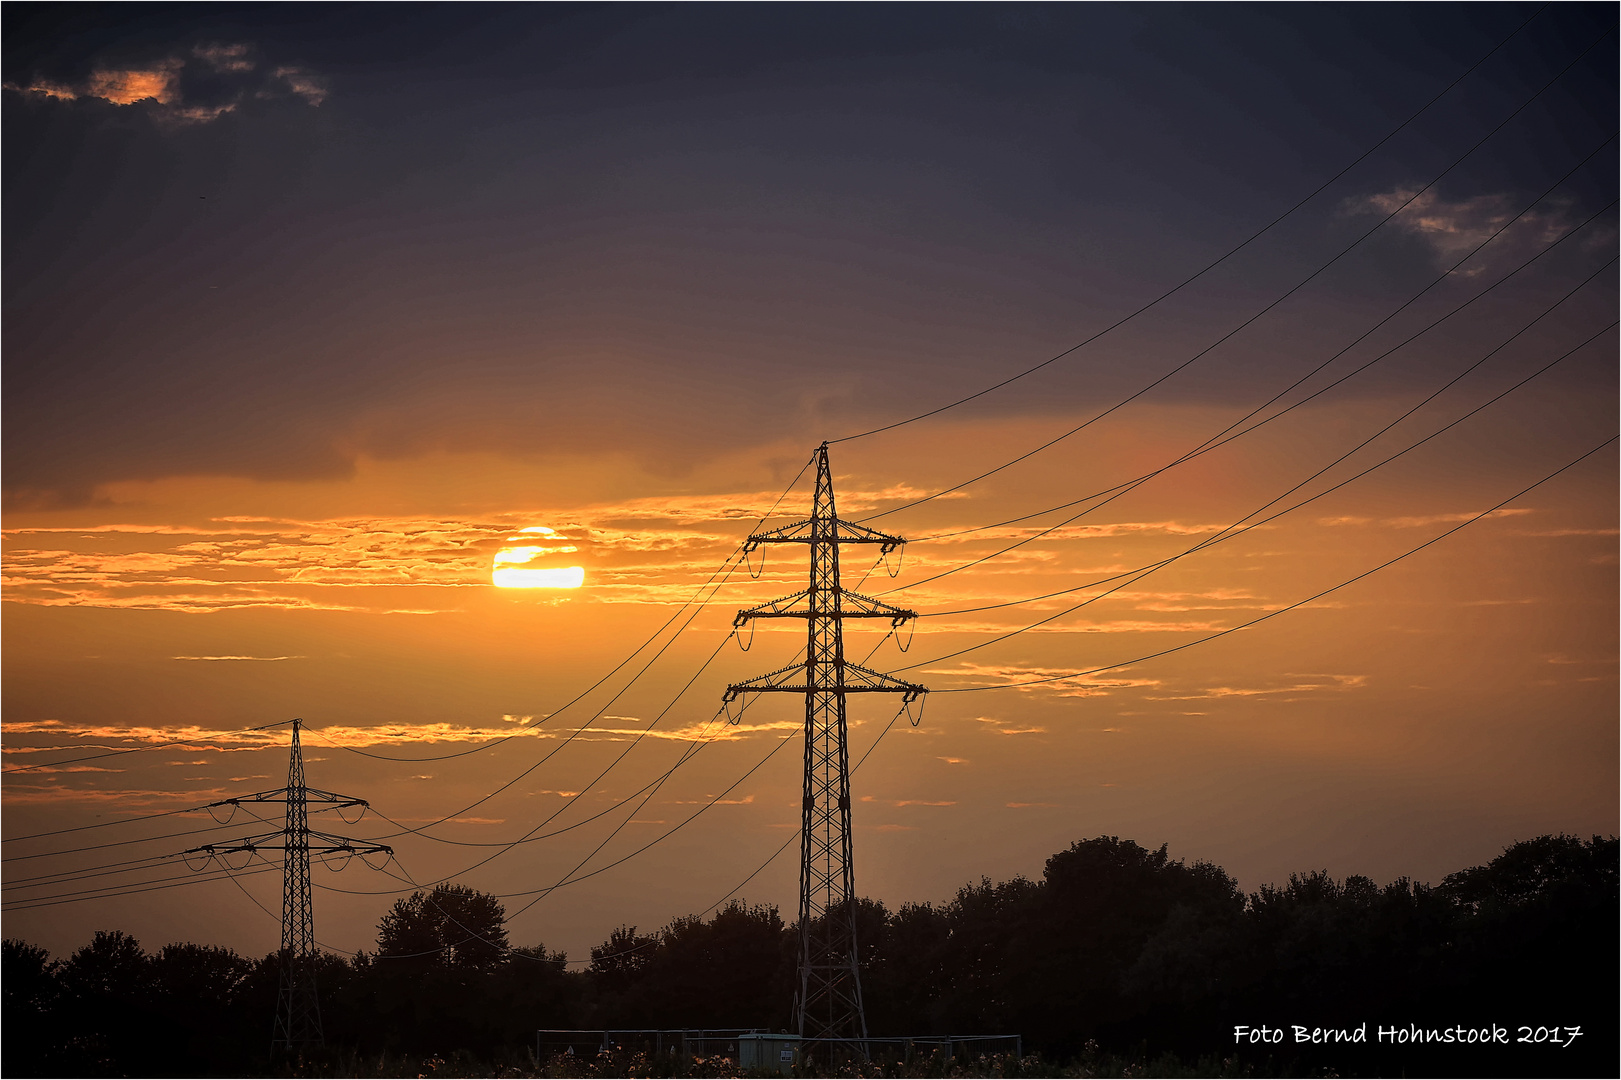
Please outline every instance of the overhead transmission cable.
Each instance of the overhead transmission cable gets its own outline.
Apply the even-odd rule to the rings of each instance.
[[[399,828],[402,832],[371,838],[373,840],[389,839],[406,834],[414,834],[428,840],[454,846],[511,848],[518,845],[552,838],[580,827],[610,813],[627,802],[660,785],[687,761],[691,755],[683,754],[674,765],[639,789],[630,793],[626,798],[605,808],[597,813],[547,833],[537,833],[538,829],[543,828],[592,788],[633,748],[633,743],[620,757],[589,784],[583,786],[581,790],[568,797],[568,803],[561,807],[524,836],[515,840],[486,842],[456,840],[431,835],[406,825],[370,807],[368,811]],[[720,651],[719,647],[692,678],[680,694],[666,706],[664,713],[673,706]],[[734,726],[758,699],[752,699],[742,704],[736,717],[730,719]],[[861,583],[884,561],[881,556],[865,573],[855,587],[859,588]],[[870,661],[871,657],[888,637],[895,636],[893,628],[875,646],[863,663]],[[695,742],[700,750],[710,740],[705,740],[701,731]],[[709,719],[711,724],[722,715],[721,710]],[[392,891],[380,891],[372,895],[385,895]],[[735,632],[721,643],[736,637]],[[649,725],[648,732],[657,722],[656,718],[654,723]],[[802,647],[798,655],[803,656],[804,651]],[[347,892],[351,890],[336,890]]]
[[[1231,258],[1310,202],[1413,123],[1513,39],[1546,8],[1544,4],[1426,103],[1312,191],[1213,261],[1143,305],[1073,346],[1015,375],[960,399],[899,421],[829,441],[830,444],[851,441],[907,425],[955,408],[1002,388],[1074,353],[1158,305]]]
[[[1617,324],[1612,323],[1480,405],[1395,454],[1341,482],[1266,518],[1248,525],[1243,524],[1320,477],[1381,437],[1455,385],[1553,311],[1574,293],[1575,289],[1499,345],[1469,365],[1448,381],[1356,445],[1287,490],[1220,531],[1177,554],[1125,572],[1077,586],[1014,601],[980,605],[970,608],[925,613],[919,617],[935,618],[974,613],[1037,602],[1130,577],[1127,585],[1183,558],[1272,521],[1349,484],[1429,441],[1519,389],[1602,336]],[[1613,258],[1576,288],[1586,285],[1614,263]],[[1083,604],[1059,614],[1071,613]],[[1088,604],[1102,596],[1089,599]]]
[[[912,542],[922,542],[950,538],[1014,524],[1099,498],[1147,479],[1230,441],[1222,437],[1309,380],[1458,270],[1465,263],[1538,205],[1615,139],[1613,133],[1592,152],[1517,214],[1499,227],[1422,289],[1336,353],[1205,443],[1164,467],[1106,489],[1055,506],[988,525],[955,530],[918,537]],[[1587,218],[1566,230],[1536,254],[1470,300],[1472,304],[1539,260],[1616,205],[1613,200]],[[1287,413],[1366,370],[1418,336],[1414,335],[1352,371],[1241,433],[1245,434]],[[1458,312],[1458,308],[1425,327],[1426,332]]]
[[[902,671],[954,658],[1002,642],[1071,614],[1132,584],[1185,557],[1269,523],[1356,481],[1435,438],[1517,390],[1616,327],[1613,322],[1586,340],[1462,416],[1399,451],[1328,488],[1247,526],[1242,523],[1317,477],[1376,438],[1380,432],[1261,508],[1211,537],[1171,557],[1125,573],[1067,591],[1071,592],[1124,578],[1129,579],[1102,593],[1029,625],[974,645],[925,661],[894,669]],[[1058,593],[1034,599],[1045,599]],[[964,614],[965,610],[948,614]]]
[[[220,880],[220,876],[205,876],[197,874],[187,874],[177,878],[157,879],[167,883],[141,882],[113,891],[100,891],[88,890],[86,895],[69,894],[62,898],[32,898],[26,901],[6,902],[4,911],[10,912],[57,906],[64,904],[106,899],[111,899],[197,884],[209,883]],[[236,870],[237,874],[253,874],[281,868],[273,865],[262,869]]]
[[[1414,450],[1501,400],[1615,328],[1617,324],[1613,322],[1582,342],[1473,409],[1397,452],[1328,488],[1247,526],[1242,524],[1318,477],[1367,445],[1453,384],[1448,383],[1381,430],[1295,486],[1212,537],[1207,538],[1177,554],[1127,573],[1067,591],[1071,592],[1122,578],[1130,579],[1101,594],[1021,628],[961,650],[895,669],[901,671],[936,663],[999,643],[1073,613],[1183,558],[1275,520],[1348,485]],[[1494,355],[1489,353],[1468,370]],[[1045,599],[1058,593],[1032,599]]]
[[[626,802],[639,796],[666,779],[688,759],[683,756],[674,765],[619,801],[592,815],[546,833],[530,832],[515,840],[478,842],[451,839],[422,833],[372,808],[371,812],[399,828],[401,832],[373,839],[386,839],[409,833],[418,835],[423,839],[452,846],[512,848],[518,845],[542,841],[574,830],[612,812]],[[590,784],[584,785],[580,791],[567,796],[568,802],[534,828],[543,828],[562,813],[568,806],[588,792],[611,770],[611,765]],[[752,705],[753,701],[744,703],[739,713],[739,718]],[[718,710],[710,719],[710,724],[721,717],[722,712]],[[694,741],[702,742],[701,734]]]
[[[512,917],[523,913],[550,893],[568,885],[594,876],[619,865],[667,839],[717,804],[768,762],[783,746],[792,741],[791,737],[784,737],[763,757],[734,782],[695,811],[691,815],[651,841],[622,858],[586,873],[580,873],[583,867],[603,849],[610,840],[630,822],[651,797],[652,793],[645,797],[638,807],[583,860],[553,885],[545,889],[501,894],[510,897],[533,895],[533,899],[514,912]],[[867,656],[868,661],[890,635],[886,634]]]
[[[500,849],[462,870],[427,883],[429,887],[450,881],[484,865],[521,844],[561,834],[601,817],[650,789],[654,791],[707,742],[701,731],[691,747],[685,749],[675,764],[654,780],[625,799],[590,817],[542,836],[537,834],[587,793],[606,776],[679,701],[697,680],[733,635],[729,634],[682,688],[626,749],[593,780],[567,799],[565,803],[518,839],[494,844],[465,844],[461,846],[493,846]],[[360,895],[393,895],[397,890],[364,891],[332,889],[336,891]],[[723,714],[718,709],[708,723],[713,724]],[[388,839],[402,834],[397,833],[369,839]],[[441,839],[436,837],[424,837],[435,840]]]
[[[798,482],[799,478],[803,475],[805,467],[802,467],[799,473],[794,478],[772,506],[760,520],[761,524],[771,516],[771,514],[775,512],[776,508]],[[106,847],[109,846],[120,846],[124,843],[147,842],[153,839],[158,839],[177,836],[191,835],[197,832],[203,832],[212,831],[211,828],[206,828],[199,830],[193,830],[185,832],[172,834],[165,834],[165,837],[153,838],[143,838],[139,840],[128,841],[120,842],[120,844],[104,845],[95,845],[94,848]],[[551,754],[549,754],[543,757],[541,762],[537,762],[535,766],[533,766],[518,777],[511,781],[507,784],[486,796],[480,802],[484,801],[503,790],[507,787],[514,783],[524,775],[526,775],[530,772],[532,772],[534,768],[538,766],[551,756]],[[159,817],[168,816],[172,813],[181,813],[199,809],[204,809],[207,807],[197,807],[193,808],[187,808],[187,810],[167,812],[156,815],[149,815],[143,818],[125,819],[121,819],[121,821],[128,821],[145,820],[151,817]],[[673,642],[674,638],[672,637],[671,641],[666,643],[643,668],[641,673],[639,671],[638,678],[643,671],[644,673],[651,665],[663,652]],[[455,813],[430,824],[428,827],[434,824],[439,824],[451,817],[457,816],[462,813],[466,813],[466,810],[471,809],[480,803],[474,803],[467,807],[457,811]],[[70,871],[69,872],[65,872],[60,876],[63,880],[57,883],[64,883],[67,881],[75,880],[74,873],[83,874],[83,871],[75,872]],[[621,689],[620,693],[615,695],[615,698],[610,700],[608,704],[604,706],[602,712],[605,712],[607,708],[611,706],[613,700],[617,700],[617,697],[627,689],[629,684],[627,684],[627,687]],[[43,857],[56,854],[67,854],[73,852],[42,853],[38,856],[26,856],[22,858],[39,857]],[[110,891],[112,887],[109,887],[109,890],[89,890],[98,893],[105,892],[109,895],[120,895],[111,891]],[[570,735],[569,739],[564,741],[564,745],[578,735],[583,728],[581,728]],[[421,829],[414,829],[406,828],[401,831],[406,832],[421,834]],[[688,619],[686,624],[682,625],[684,630],[686,625],[690,625],[692,618],[696,616],[697,612],[696,609]],[[665,710],[658,715],[661,719],[665,712],[676,703],[673,699],[669,706],[666,706]],[[729,556],[727,560],[722,564],[722,569],[725,569],[731,562],[731,557]],[[694,675],[687,685],[689,688],[693,682],[697,680],[698,674],[694,674]],[[36,834],[35,837],[28,837],[31,838],[35,838],[39,836],[54,835],[57,833],[50,833]],[[548,817],[547,822],[554,819],[561,810]],[[699,673],[701,673],[703,669],[707,667],[710,661],[706,661],[704,665],[699,669]],[[672,616],[672,619],[667,621],[664,627],[668,627],[669,623],[674,621],[675,616]],[[189,881],[202,880],[194,877],[189,877],[185,880]],[[140,883],[133,883],[137,885],[150,885],[150,882],[142,882]],[[688,600],[687,604],[683,604],[683,608],[690,606],[692,601]],[[718,654],[720,647],[724,646],[725,641],[723,639],[721,646],[717,647],[716,652]],[[86,848],[82,849],[73,849],[73,851],[84,850],[92,850],[93,848]],[[622,753],[615,763],[619,760],[622,760],[625,755]],[[426,759],[395,759],[398,760],[428,760]],[[552,751],[553,754],[559,749],[561,749],[561,745]],[[78,831],[76,830],[61,830],[57,832]],[[537,826],[537,829],[543,827],[546,822],[543,822],[541,826]],[[710,582],[714,581],[714,575],[711,575]],[[248,730],[263,730],[263,728],[256,728]],[[101,868],[85,868],[89,870],[95,870]],[[152,891],[149,889],[142,889],[138,891]],[[266,727],[280,726],[278,725],[266,725]],[[34,899],[42,900],[47,899],[42,897]],[[584,790],[589,790],[589,786],[582,790],[582,795]],[[676,614],[680,615],[680,610],[679,608]],[[640,735],[636,741],[636,742],[640,742]],[[623,668],[623,662],[618,667]],[[658,718],[656,718],[653,724],[656,724]],[[677,701],[681,695],[677,694]],[[632,742],[632,749],[636,743]],[[91,874],[86,876],[100,876]],[[95,898],[92,896],[87,896],[86,898]],[[731,566],[734,571],[736,566]],[[102,823],[105,824],[116,824],[114,823]],[[701,609],[702,605],[700,603],[699,608]],[[652,725],[648,725],[650,730]],[[402,835],[397,833],[392,835]],[[713,654],[710,659],[712,662]],[[634,652],[632,658],[636,655]],[[158,879],[162,881],[167,879]],[[662,627],[660,631],[661,633],[663,628]],[[451,755],[454,756],[461,756],[459,755]],[[215,826],[218,827],[225,827],[223,826]],[[806,466],[808,468],[808,461]],[[641,651],[639,648],[637,652]],[[597,714],[600,716],[601,712]],[[593,720],[597,718],[594,716]],[[626,752],[628,754],[628,747]],[[604,774],[605,776],[606,771],[605,769]],[[572,803],[573,799],[569,801]],[[635,678],[631,681],[634,682]],[[706,585],[710,584],[706,582]],[[614,669],[618,671],[618,668]],[[376,754],[371,756],[377,756]],[[95,827],[94,825],[89,827]],[[432,839],[438,839],[437,837]],[[492,859],[495,856],[491,856]],[[677,632],[679,635],[680,631]],[[685,691],[684,687],[683,694]],[[729,640],[730,635],[728,635]],[[599,681],[598,685],[600,685]]]
[[[737,567],[731,563],[742,551],[743,546],[740,542],[690,597],[675,609],[668,619],[613,668],[585,690],[528,727],[539,726],[570,708],[602,686],[663,634],[689,606],[693,605],[703,593],[725,571],[727,578]],[[337,748],[370,758],[410,763],[446,760],[467,756],[502,744],[522,735],[513,733],[463,751],[421,758],[403,758],[378,754],[332,742]],[[798,483],[814,458],[810,458],[801,468],[756,525],[756,530],[774,514],[777,508]]]
[[[1101,594],[1021,628],[960,650],[892,670],[904,671],[960,656],[1004,641],[1068,615],[1145,577],[1186,556],[1275,520],[1356,481],[1428,442],[1501,400],[1616,327],[1613,322],[1587,339],[1475,408],[1397,452],[1328,488],[1268,517],[1242,527],[1243,522],[1266,509],[1358,451],[1449,387],[1449,383],[1392,423],[1297,485],[1223,530],[1217,536],[1208,538],[1177,554],[1133,571],[1066,591],[1071,592],[1123,578],[1130,579]],[[1022,601],[1026,603],[1064,593],[1058,593]],[[1493,355],[1488,354],[1472,368]],[[961,614],[967,612],[960,611],[946,614]]]
[[[417,828],[405,828],[400,832],[372,839],[384,840],[407,834],[426,835],[425,830],[444,823],[473,809],[511,787],[543,765],[587,730],[598,719],[649,670],[678,639],[680,635],[704,609],[708,602],[707,598],[695,604],[690,602],[683,607],[690,607],[691,610],[682,626],[660,646],[628,682],[622,687],[589,718],[538,760],[512,778],[468,805]],[[713,585],[711,596],[726,582],[739,564],[733,562],[730,555],[725,565],[731,566],[719,582],[715,582],[712,574],[710,581]],[[693,676],[693,681],[713,661],[725,644],[733,635],[728,635]],[[803,468],[773,506],[772,510],[759,520],[764,521],[798,481],[799,476],[805,472]],[[673,699],[658,716],[662,717],[676,703]],[[555,814],[548,818],[547,822],[555,818]],[[572,805],[572,798],[567,805]]]
[[[1409,195],[1399,206],[1304,278],[1192,356],[1168,370],[1139,389],[1067,431],[1016,457],[974,477],[915,500],[857,519],[863,523],[918,506],[982,480],[1052,447],[1107,417],[1181,372],[1257,321],[1337,263],[1408,208],[1505,127],[1586,56],[1611,31],[1607,31],[1421,188]]]
[[[919,540],[941,539],[997,528],[1098,499],[1102,500],[1065,519],[1019,539],[997,550],[922,579],[877,594],[883,596],[914,589],[1004,555],[1050,534],[1089,515],[1167,471],[1241,438],[1302,406],[1364,372],[1484,298],[1615,206],[1613,201],[1570,229],[1497,281],[1396,344],[1301,399],[1247,427],[1234,431],[1321,371],[1368,335],[1363,335],[1262,404],[1200,444],[1165,465],[1107,489],[1067,503],[991,525],[947,532]]]
[[[560,744],[525,771],[472,804],[420,827],[412,828],[386,818],[400,828],[400,832],[369,838],[374,841],[392,839],[402,835],[410,834],[422,836],[427,839],[464,846],[487,846],[501,848],[487,858],[460,872],[464,874],[490,861],[519,844],[545,839],[576,828],[603,815],[604,811],[566,827],[540,836],[539,831],[563,813],[622,761],[678,702],[719,654],[726,642],[736,636],[735,628],[715,649],[683,687],[645,729],[637,735],[627,748],[604,769],[597,779],[586,785],[567,799],[564,804],[517,840],[486,844],[478,844],[447,840],[429,835],[425,830],[463,814],[498,794],[532,772],[584,731],[593,722],[598,718],[649,668],[676,639],[673,635],[649,660],[631,681],[617,693],[583,726],[575,730]],[[754,531],[765,521],[797,482],[804,469],[802,468],[768,513],[757,522]],[[706,600],[697,605],[682,628],[683,631],[707,604]],[[666,773],[664,777],[655,780],[654,784],[660,784],[670,774]],[[682,763],[678,761],[671,771]],[[633,799],[638,792],[629,797]],[[717,583],[716,590],[721,586]],[[720,584],[724,584],[724,577]]]
[[[230,826],[226,824],[206,826],[200,828],[148,837],[141,837],[63,850],[22,855],[5,856],[0,862],[17,862],[85,852],[173,838],[191,836]],[[196,812],[200,807],[183,812]]]
[[[674,764],[652,782],[628,797],[583,821],[556,831],[546,836],[551,836],[563,832],[600,817],[623,806],[639,795],[647,793],[640,803],[627,815],[626,820],[621,822],[603,841],[587,859],[569,873],[574,874],[610,840],[627,825],[665,782],[683,765],[689,761],[699,752],[714,741],[718,736],[707,737],[707,731],[700,731],[693,741],[692,745],[685,749]],[[691,817],[694,818],[717,803],[762,766],[772,756],[781,748],[781,743],[789,740],[785,739],[780,741],[767,754],[765,758],[758,762],[729,786],[720,794],[715,796]],[[441,877],[430,882],[422,883],[408,876],[409,882],[414,888],[430,888],[437,885],[446,883],[456,877],[459,877],[491,860],[486,859],[458,873]],[[359,891],[338,888],[317,883],[317,887],[330,891],[340,892],[352,895],[398,895],[398,890]],[[543,889],[516,893],[496,894],[498,898],[506,898],[517,896],[531,895],[537,892],[546,893],[551,890]],[[509,849],[520,843],[527,842],[531,838],[528,837],[498,845],[466,845],[470,846],[498,846]],[[863,663],[870,661],[871,658],[894,631],[890,632],[874,646]],[[709,723],[711,724],[720,719],[722,712],[718,710],[715,715],[711,717]],[[747,710],[748,704],[746,703],[738,715],[738,720]],[[570,882],[562,881],[557,885],[551,886],[552,890]],[[580,794],[589,789],[591,785],[587,785]],[[547,822],[543,822],[535,828],[543,827]],[[678,830],[672,829],[665,836]],[[875,563],[873,568],[883,561],[880,558],[879,563]],[[548,821],[556,817],[555,812]],[[687,823],[683,822],[681,826],[677,826],[678,829]],[[396,865],[400,865],[395,858]],[[430,836],[429,839],[438,839]],[[534,840],[542,837],[533,837]],[[522,910],[527,910],[528,905]],[[491,859],[497,856],[491,855]],[[497,851],[496,855],[502,854]]]
[[[1232,634],[1314,602],[1406,559],[1492,514],[1579,464],[1618,440],[1616,435],[1611,437],[1511,496],[1438,535],[1397,556],[1317,593],[1248,621],[1195,640],[1129,660],[1070,673],[1014,682],[963,687],[935,688],[931,693],[978,692],[1054,683],[1118,669],[1176,653]]]
[[[1437,543],[1513,502],[1579,464],[1616,441],[1617,437],[1613,436],[1506,499],[1407,551],[1355,576],[1306,598],[1243,623],[1196,640],[1123,662],[1066,674],[1010,683],[935,689],[937,693],[972,692],[1052,683],[1112,670],[1179,652],[1229,635],[1320,599],[1399,562]],[[723,792],[670,830],[620,859],[584,874],[577,874],[578,869],[548,888],[504,895],[511,896],[538,894],[519,913],[556,889],[597,875],[635,857],[680,830],[737,787],[790,740],[782,739],[764,758]],[[93,898],[108,898],[176,886],[150,883],[150,887],[129,889]],[[39,898],[42,902],[17,905],[7,910],[25,909],[74,901]],[[191,877],[189,881],[217,880]],[[264,871],[237,871],[243,874]],[[277,869],[272,865],[263,869]]]
[[[400,832],[369,838],[374,841],[391,839],[406,834],[425,835],[424,830],[443,823],[461,815],[503,792],[537,769],[576,738],[588,729],[590,724],[603,716],[606,711],[632,684],[627,684],[592,717],[536,762],[519,774],[465,807],[418,828],[402,828]],[[716,647],[682,688],[614,762],[609,767],[610,771],[663,718],[714,660],[734,634],[730,632]],[[531,830],[530,835],[553,820],[591,788],[588,784],[566,801],[564,805]],[[636,679],[651,666],[677,638],[673,637],[653,655],[638,674]],[[524,841],[521,839],[502,846],[509,848]],[[692,618],[700,611],[701,607],[694,610]]]
[[[796,831],[763,863],[752,872],[745,879],[719,899],[702,910],[699,914],[700,918],[719,907],[734,896],[767,866],[783,853],[793,842],[799,838],[799,830]],[[718,795],[686,821],[681,823],[659,838],[651,843],[660,842],[712,806],[717,804],[739,784],[772,757],[781,747],[785,743],[792,740],[786,738],[779,741],[766,756],[733,785]],[[557,889],[594,875],[598,871],[593,871],[592,875],[586,875],[576,878],[572,876],[592,858],[619,830],[617,828],[614,833],[604,840],[592,854],[582,861],[568,874],[556,884],[545,890],[538,890],[542,894],[537,896],[522,908],[507,918],[513,918],[525,911],[544,896]],[[867,758],[892,728],[896,722],[906,711],[904,707],[895,714],[862,756],[851,769],[852,774],[858,771]],[[587,960],[566,961],[567,964],[578,964],[593,963],[597,960],[631,954],[642,951],[656,944],[656,940],[633,948],[613,953],[595,956]],[[470,936],[465,940],[477,940],[493,945],[494,944],[463,925],[449,912],[445,912],[446,916],[457,926]],[[404,876],[396,878],[416,889],[422,888],[397,859],[393,860]],[[517,949],[507,947],[502,950],[509,955],[542,962],[556,962],[532,956]],[[400,958],[408,958],[415,956],[430,955],[444,951],[444,947]],[[525,893],[514,893],[512,894],[499,894],[497,898],[507,898],[519,895],[529,895]],[[626,858],[630,858],[653,845],[649,844]],[[640,808],[639,806],[628,818],[633,819]],[[607,867],[600,868],[605,870],[619,864],[615,863]],[[261,910],[266,910],[259,903]],[[427,897],[431,900],[431,894]]]
[[[8,876],[3,883],[5,890],[40,888],[46,885],[58,885],[89,878],[121,873],[134,873],[174,858],[172,852],[161,855],[75,868],[21,878]],[[234,827],[229,821],[211,827],[138,840],[121,841],[113,845],[97,845],[96,848],[151,842],[161,839],[196,835]],[[263,824],[275,824],[258,815],[249,815]],[[46,853],[46,855],[62,855],[70,852]],[[23,858],[32,858],[45,856],[29,856]],[[132,869],[117,869],[125,866]]]
[[[496,851],[461,871],[447,876],[431,884],[437,884],[466,874],[482,866],[531,838],[541,829],[553,821],[587,793],[627,756],[679,701],[703,673],[730,639],[728,635],[663,709],[590,783],[581,786],[580,790],[518,840],[503,845]]]

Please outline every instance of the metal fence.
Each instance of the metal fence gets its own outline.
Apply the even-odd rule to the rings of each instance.
[[[747,1034],[764,1034],[766,1029],[541,1029],[537,1031],[536,1054],[542,1060],[558,1054],[591,1057],[619,1052],[639,1052],[657,1055],[673,1053],[692,1058],[724,1057],[737,1060],[739,1053],[739,1036]]]
[[[540,1060],[563,1054],[579,1057],[594,1057],[622,1053],[643,1053],[655,1056],[678,1055],[685,1060],[724,1057],[747,1069],[788,1074],[796,1067],[854,1060],[925,1061],[935,1056],[943,1059],[972,1058],[1002,1054],[1023,1058],[1021,1034],[954,1034],[872,1037],[865,1039],[802,1039],[792,1034],[756,1028],[721,1029],[538,1029],[535,1053]]]

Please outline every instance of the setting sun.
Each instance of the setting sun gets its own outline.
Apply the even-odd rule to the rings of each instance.
[[[556,535],[555,530],[545,527],[535,526],[519,530],[519,535],[508,537],[509,546],[498,551],[493,560],[492,581],[495,586],[503,588],[549,588],[572,589],[583,585],[584,569],[580,566],[532,566],[533,561],[552,555],[568,554],[578,551],[577,546],[570,544],[547,546],[518,542]]]

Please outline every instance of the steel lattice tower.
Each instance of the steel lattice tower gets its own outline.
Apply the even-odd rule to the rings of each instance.
[[[753,692],[803,693],[805,700],[798,969],[799,985],[794,1006],[800,1038],[864,1040],[867,1036],[860,980],[853,873],[846,694],[893,691],[909,703],[927,691],[920,685],[900,681],[845,660],[841,624],[847,618],[887,618],[896,627],[917,614],[841,588],[838,551],[842,544],[878,544],[885,555],[906,542],[902,538],[838,520],[825,442],[816,450],[816,487],[811,517],[782,528],[749,536],[745,552],[765,543],[803,543],[810,546],[809,589],[738,613],[734,626],[755,618],[804,617],[809,625],[805,661],[726,688],[725,701]]]
[[[310,837],[307,808],[307,793],[300,737],[301,720],[293,721],[286,801],[281,955],[282,969],[273,1044],[293,1048],[323,1042],[316,978],[316,963],[310,871]]]
[[[317,987],[318,956],[314,934],[310,856],[393,854],[390,847],[311,830],[308,823],[309,803],[313,800],[323,810],[370,806],[365,800],[307,787],[300,735],[302,720],[293,719],[287,787],[225,800],[209,806],[239,806],[246,803],[285,803],[284,830],[223,844],[210,844],[183,852],[218,857],[234,853],[282,850],[283,854],[283,899],[281,949],[281,980],[271,1050],[293,1053],[324,1042]]]

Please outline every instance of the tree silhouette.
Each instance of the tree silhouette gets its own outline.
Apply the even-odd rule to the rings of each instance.
[[[50,959],[48,950],[14,939],[5,939],[0,949],[0,990],[3,994],[4,1026],[9,1033],[23,1036],[0,1039],[0,1073],[10,1076],[32,1076],[41,1074],[56,1038],[50,1029],[60,990],[57,976],[60,965]]]
[[[867,898],[856,901],[869,1027],[875,1035],[1018,1032],[1032,1049],[1096,1075],[1146,1068],[1181,1076],[1207,1057],[1246,1075],[1615,1075],[1616,1058],[1617,845],[1612,838],[1545,836],[1512,845],[1490,863],[1455,872],[1437,886],[1308,871],[1245,896],[1223,870],[1112,836],[1080,841],[1051,857],[1040,880],[978,881],[941,904],[907,904],[895,911]],[[772,907],[732,902],[710,917],[678,917],[653,934],[622,925],[594,950],[589,971],[569,971],[563,956],[540,947],[505,950],[504,910],[493,896],[451,884],[396,902],[379,923],[378,954],[319,957],[322,1005],[329,1045],[346,1053],[391,1054],[387,1075],[417,1075],[424,1058],[461,1059],[468,1075],[526,1075],[537,1028],[782,1027],[793,991],[795,933]],[[23,941],[4,944],[5,1075],[263,1075],[282,956],[249,961],[223,948],[174,943],[149,956],[126,933],[103,932],[61,963]],[[1292,1045],[1234,1048],[1232,1027],[1261,1019],[1276,1024],[1554,1024],[1579,1026],[1584,1034],[1570,1046]]]
[[[592,949],[591,979],[601,993],[600,1006],[618,1017],[616,1025],[650,1027],[776,1027],[786,1022],[790,1001],[791,941],[777,908],[733,900],[706,921],[696,916],[675,919],[655,935],[638,934],[635,927],[619,927],[603,944]]]
[[[503,962],[507,946],[504,907],[493,895],[455,884],[441,884],[426,892],[419,891],[395,903],[379,924],[377,959],[395,966],[403,962],[416,969],[440,967],[469,970],[489,970]]]
[[[616,992],[622,992],[631,986],[652,961],[654,948],[659,944],[659,936],[637,934],[637,927],[622,925],[611,932],[607,941],[590,949],[590,969],[605,989]]]

